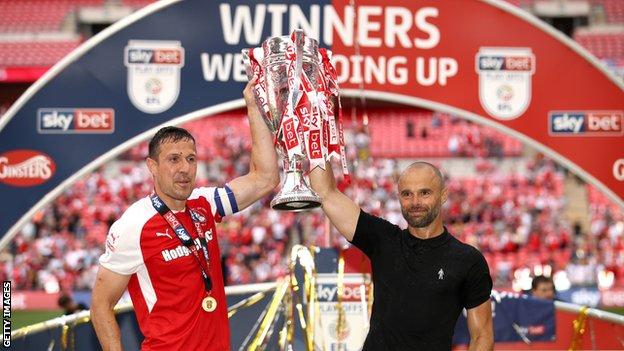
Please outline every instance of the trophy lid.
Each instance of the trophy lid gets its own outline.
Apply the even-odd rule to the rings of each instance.
[[[283,56],[286,51],[288,46],[291,41],[289,36],[279,36],[275,37],[272,37],[265,40],[262,45],[263,50],[265,59],[275,55]],[[306,58],[314,61],[318,61],[318,41],[312,38],[306,36],[304,39],[303,54]]]

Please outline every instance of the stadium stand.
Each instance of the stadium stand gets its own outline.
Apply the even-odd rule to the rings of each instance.
[[[133,8],[140,8],[145,6],[155,1],[151,0],[122,0],[122,4]]]
[[[43,32],[60,31],[63,23],[67,16],[80,7],[85,6],[101,6],[105,0],[3,0],[0,5],[2,16],[0,16],[0,32],[10,33],[25,32]]]
[[[620,24],[624,23],[624,2],[617,0],[593,0],[592,2],[594,6],[600,7],[604,12],[606,16],[607,23]]]
[[[599,261],[604,265],[606,270],[613,273],[616,282],[621,282],[624,278],[624,213],[592,185],[587,185],[588,195],[590,207],[590,213],[591,223],[589,236],[589,240],[595,242],[595,251],[591,251],[591,254],[599,257]]]
[[[19,67],[49,67],[54,64],[62,58],[68,53],[80,45],[83,40],[77,39],[72,40],[56,41],[14,41],[4,42],[0,41],[0,65]]]
[[[618,62],[624,60],[624,35],[621,33],[589,33],[577,32],[574,37],[574,39],[600,59],[605,60],[610,59]]]
[[[490,129],[456,118],[450,118],[446,115],[423,110],[399,110],[387,111],[375,110],[369,112],[370,120],[369,126],[372,142],[370,146],[372,155],[380,157],[460,157],[471,156],[490,157],[519,156],[522,150],[521,143],[514,139]]]

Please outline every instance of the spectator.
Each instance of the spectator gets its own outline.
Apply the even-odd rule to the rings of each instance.
[[[82,303],[76,303],[70,295],[66,294],[62,294],[58,300],[58,306],[62,308],[65,315],[70,315],[78,312],[83,310],[87,310],[90,308],[86,304]]]
[[[551,300],[555,300],[556,292],[553,280],[549,277],[540,275],[533,278],[532,282],[531,291],[532,296],[542,299]]]

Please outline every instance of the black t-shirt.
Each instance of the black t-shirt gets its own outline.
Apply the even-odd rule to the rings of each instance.
[[[445,230],[442,235],[426,240],[416,238],[408,232],[389,222],[361,211],[352,243],[369,257],[372,265],[374,288],[374,300],[369,332],[364,345],[363,351],[425,350],[429,351],[450,350],[454,327],[463,308],[470,309],[478,306],[489,299],[492,287],[492,282],[487,264],[482,254],[476,249],[459,241]]]

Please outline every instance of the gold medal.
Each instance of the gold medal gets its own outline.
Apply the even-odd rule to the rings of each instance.
[[[202,301],[202,308],[207,312],[212,312],[216,309],[217,305],[217,303],[216,299],[211,296],[206,296]]]

